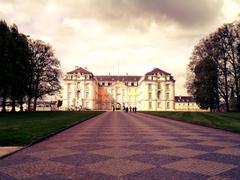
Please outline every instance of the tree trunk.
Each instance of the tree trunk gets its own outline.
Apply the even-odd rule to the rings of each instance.
[[[36,111],[37,103],[38,96],[38,92],[39,88],[38,90],[39,84],[39,76],[37,76],[37,78],[34,90],[34,111]]]
[[[20,106],[20,112],[23,112],[23,100],[22,98],[19,102]]]
[[[37,103],[37,97],[34,97],[34,106],[33,110],[36,111]]]
[[[240,111],[240,92],[239,87],[238,76],[237,71],[235,65],[234,68],[234,75],[235,87],[237,99],[237,111]]]
[[[219,90],[218,83],[216,83],[216,107],[215,107],[217,112],[220,112],[220,103]]]
[[[33,96],[33,90],[32,86],[33,88],[32,82],[32,80],[30,84],[29,82],[28,92],[28,96],[27,94],[28,98],[28,102],[27,100],[28,105],[27,109],[28,107],[28,111],[29,113],[32,109],[31,108],[31,103]]]
[[[232,58],[232,62],[233,72],[235,87],[237,99],[237,111],[240,112],[240,96],[239,81],[239,71],[238,73],[239,67],[238,69],[239,64],[237,63],[238,61],[236,58],[234,50],[233,43],[231,46]]]
[[[239,113],[240,111],[240,95],[238,93],[237,95],[237,109]]]
[[[16,112],[15,105],[16,107],[16,102],[15,97],[12,97],[12,107],[11,112]]]
[[[228,85],[228,81],[227,77],[228,79],[227,68],[227,59],[224,59],[224,73],[225,87],[225,93],[226,93],[224,98],[226,105],[226,111],[229,112],[229,96],[228,87],[229,89]]]
[[[6,112],[6,99],[7,99],[5,91],[4,90],[3,95],[2,99],[3,97],[2,102],[2,112]]]
[[[35,90],[34,95],[34,105],[33,110],[36,111],[37,104],[38,94],[38,82],[36,82]]]
[[[210,112],[213,112],[213,108],[211,106],[210,108]]]
[[[30,95],[28,95],[28,111],[31,111],[31,101],[32,99]]]

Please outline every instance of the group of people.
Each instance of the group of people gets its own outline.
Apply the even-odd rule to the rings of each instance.
[[[132,107],[130,106],[129,108],[124,106],[123,109],[124,111],[125,109],[125,113],[126,112],[129,113],[127,112],[132,112],[136,113],[137,111],[137,107]]]
[[[132,106],[128,107],[130,108],[123,106],[123,110],[128,113],[128,112],[132,112],[136,113],[137,111],[137,107],[130,107]],[[116,111],[116,109],[113,105],[112,110],[115,111]]]

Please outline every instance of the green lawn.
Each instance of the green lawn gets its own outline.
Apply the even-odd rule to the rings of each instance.
[[[29,144],[36,140],[49,134],[57,131],[61,129],[72,125],[78,122],[80,122],[100,114],[103,112],[85,111],[87,112],[45,112],[11,113],[0,113],[0,146],[9,146],[16,145],[20,146]]]
[[[143,112],[150,114],[162,117],[165,117],[173,119],[202,125],[210,127],[222,129],[231,131],[236,132],[240,132],[240,113],[232,112],[220,112],[222,113],[214,112],[215,113],[207,112]]]

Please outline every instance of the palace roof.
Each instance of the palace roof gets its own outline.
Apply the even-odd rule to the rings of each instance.
[[[94,74],[92,72],[88,71],[85,69],[81,67],[77,68],[74,70],[66,73],[69,74],[78,74],[76,73],[85,74]]]
[[[121,81],[134,82],[138,82],[140,80],[141,76],[130,76],[126,75],[126,76],[106,75],[102,75],[104,76],[95,76],[98,81]]]
[[[148,75],[155,75],[159,73],[160,74],[162,74],[171,75],[171,74],[158,68],[154,68],[153,70],[145,74]]]

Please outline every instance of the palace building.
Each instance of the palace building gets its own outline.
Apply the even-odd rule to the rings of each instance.
[[[175,96],[175,110],[178,111],[209,111],[207,110],[200,109],[195,100],[192,96]]]
[[[121,110],[125,107],[137,107],[137,110],[150,111],[175,111],[175,82],[174,78],[171,74],[160,69],[156,68],[142,76],[122,75],[118,76],[114,75],[95,75],[91,72],[86,69],[80,67],[76,67],[75,70],[69,72],[64,76],[63,95],[63,108],[66,110],[90,109],[93,110],[111,110],[114,108]]]

